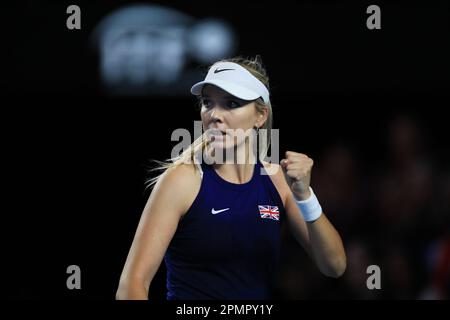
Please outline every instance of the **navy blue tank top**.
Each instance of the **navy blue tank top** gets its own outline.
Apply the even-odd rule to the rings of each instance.
[[[167,300],[210,299],[270,299],[272,279],[276,275],[280,249],[280,224],[284,220],[285,212],[282,200],[271,179],[267,174],[261,174],[261,170],[265,170],[259,159],[254,167],[251,180],[242,184],[231,183],[220,177],[211,165],[201,164],[203,175],[200,190],[192,204],[179,223],[176,233],[171,241],[165,256],[167,271]]]

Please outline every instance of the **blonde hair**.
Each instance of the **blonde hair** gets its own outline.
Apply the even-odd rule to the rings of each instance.
[[[162,174],[167,170],[178,166],[185,163],[192,164],[197,171],[198,169],[194,163],[194,159],[199,152],[202,152],[207,145],[207,140],[204,132],[200,137],[195,140],[182,154],[173,158],[170,158],[165,161],[153,160],[157,165],[156,167],[149,170],[150,171],[165,171],[155,177],[151,178],[146,181],[147,188],[152,187],[159,179]],[[231,62],[236,63],[247,69],[250,73],[263,83],[269,91],[269,79],[266,71],[262,63],[261,57],[258,55],[253,58],[236,57],[228,59],[224,59],[218,62]],[[260,159],[264,159],[267,155],[270,144],[271,131],[273,122],[272,107],[270,101],[266,104],[260,97],[255,101],[255,105],[258,112],[262,113],[266,107],[268,111],[268,118],[260,129],[266,129],[262,131],[267,134],[266,139],[263,139],[263,145],[260,145],[260,150],[259,155]]]

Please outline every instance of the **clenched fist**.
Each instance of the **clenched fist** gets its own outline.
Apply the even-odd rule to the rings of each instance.
[[[307,156],[307,155],[291,151],[287,151],[285,154],[286,158],[281,160],[280,164],[283,170],[286,180],[294,195],[297,200],[306,200],[310,195],[309,189],[311,177],[311,172],[313,165],[313,160]]]

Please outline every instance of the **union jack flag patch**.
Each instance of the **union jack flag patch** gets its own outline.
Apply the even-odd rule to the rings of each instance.
[[[258,205],[258,208],[260,213],[260,217],[264,219],[280,220],[279,219],[279,209],[277,206],[263,205]]]

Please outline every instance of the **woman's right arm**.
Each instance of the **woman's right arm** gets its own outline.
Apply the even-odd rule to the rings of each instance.
[[[179,220],[188,209],[197,195],[201,182],[200,178],[192,165],[183,164],[175,168],[169,169],[163,174],[156,184],[143,211],[135,236],[120,278],[119,286],[116,295],[116,299],[123,300],[148,299],[148,292],[150,284],[162,261],[168,246],[177,228]]]

